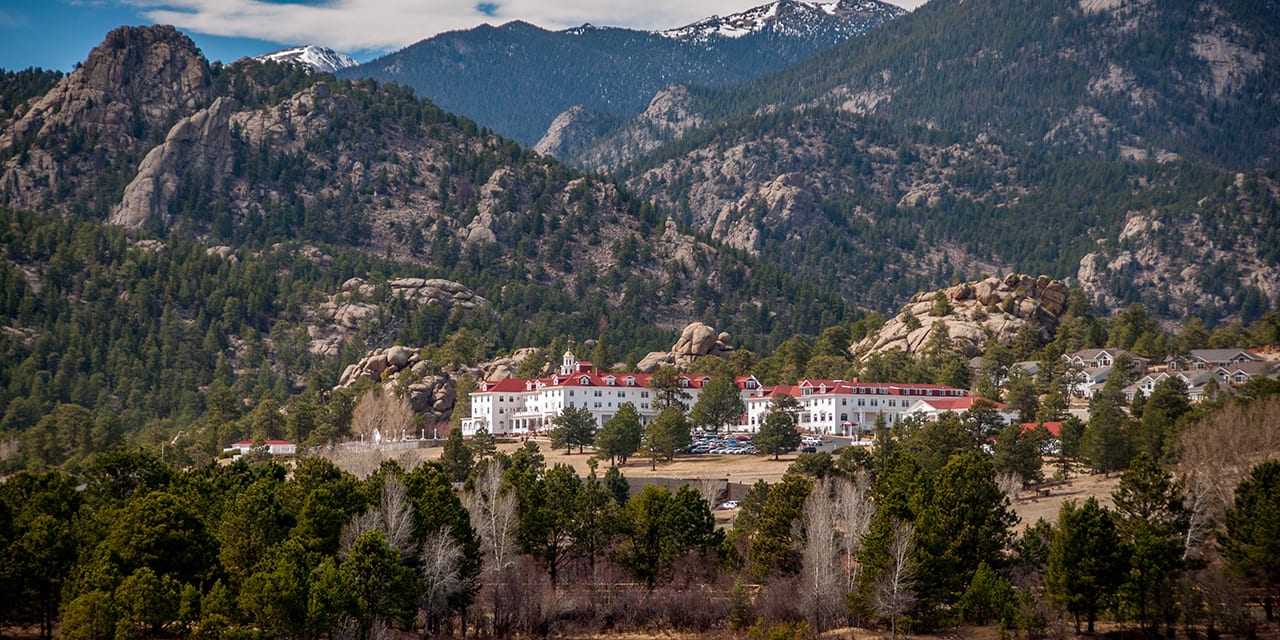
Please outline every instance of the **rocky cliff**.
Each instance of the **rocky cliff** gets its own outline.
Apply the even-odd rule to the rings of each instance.
[[[1274,205],[1280,200],[1280,180],[1274,174],[1240,173],[1222,189],[1179,207],[1162,206],[1127,211],[1119,231],[1101,236],[1097,249],[1082,257],[1076,276],[1085,293],[1106,308],[1117,309],[1138,301],[1174,317],[1196,314],[1213,316],[1225,309],[1234,310],[1246,323],[1257,319],[1273,300],[1280,300],[1280,209]]]
[[[622,122],[617,118],[607,121],[592,116],[579,107],[574,107],[557,117],[548,132],[535,148],[549,152],[566,163],[596,171],[612,170],[667,143],[678,140],[688,133],[704,124],[704,119],[697,110],[698,106],[685,85],[674,85],[657,92],[643,111],[632,119]]]
[[[987,341],[993,339],[1003,344],[1010,345],[1024,325],[1032,325],[1042,340],[1050,340],[1066,308],[1069,291],[1068,284],[1043,276],[1010,274],[1001,278],[991,277],[976,282],[962,283],[946,289],[915,294],[897,315],[890,319],[877,331],[850,347],[852,354],[858,359],[895,350],[917,355],[923,353],[930,334],[938,324],[945,327],[955,350],[971,357],[981,355]]]
[[[21,118],[0,133],[0,204],[25,208],[52,206],[66,209],[70,203],[64,194],[80,192],[90,185],[96,173],[121,160],[132,161],[151,146],[147,142],[171,126],[176,114],[189,114],[211,103],[213,90],[209,66],[191,40],[170,26],[123,27],[110,32],[104,42],[93,50],[85,62],[32,105]]]

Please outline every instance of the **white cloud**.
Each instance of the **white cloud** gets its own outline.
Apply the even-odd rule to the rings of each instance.
[[[483,23],[499,24],[520,19],[552,30],[588,23],[647,29],[678,27],[713,14],[726,15],[760,4],[767,0],[535,0],[491,0],[482,3],[475,0],[325,0],[308,4],[272,2],[264,0],[125,0],[141,10],[146,19],[209,35],[254,38],[288,45],[315,43],[346,51],[398,49],[444,31],[467,29]],[[905,6],[922,4],[924,0],[895,0]]]

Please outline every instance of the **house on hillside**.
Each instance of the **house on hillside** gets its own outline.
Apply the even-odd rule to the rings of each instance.
[[[1262,357],[1243,349],[1193,349],[1186,355],[1175,355],[1166,359],[1165,363],[1170,371],[1201,371],[1250,363],[1261,363],[1265,361]]]
[[[1128,360],[1131,364],[1131,371],[1137,375],[1145,372],[1151,361],[1121,349],[1085,349],[1076,352],[1062,355],[1069,369],[1067,374],[1070,378],[1069,386],[1070,394],[1075,397],[1089,399],[1097,396],[1112,374],[1116,363],[1122,360]]]
[[[1214,390],[1242,385],[1258,378],[1276,375],[1275,367],[1270,362],[1249,360],[1243,362],[1206,368],[1176,369],[1150,373],[1125,389],[1126,399],[1131,402],[1138,392],[1149,397],[1160,382],[1171,377],[1176,377],[1186,386],[1188,399],[1193,402],[1198,402],[1212,396]]]
[[[1160,371],[1147,374],[1133,384],[1124,388],[1125,400],[1131,403],[1139,392],[1149,397],[1160,383],[1169,378],[1177,378],[1185,385],[1187,398],[1193,402],[1198,402],[1206,397],[1209,387],[1219,385],[1218,380],[1211,372]]]
[[[1138,372],[1145,371],[1149,365],[1149,359],[1143,358],[1124,349],[1107,348],[1103,349],[1086,349],[1063,355],[1064,359],[1071,365],[1083,369],[1092,369],[1111,368],[1120,358],[1126,358],[1133,363],[1133,369]]]

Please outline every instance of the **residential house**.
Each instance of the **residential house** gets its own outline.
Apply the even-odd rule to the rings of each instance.
[[[1249,363],[1261,363],[1265,359],[1244,349],[1193,349],[1186,355],[1177,355],[1168,357],[1165,362],[1170,371],[1201,371]]]
[[[1126,358],[1131,364],[1133,373],[1143,373],[1149,365],[1149,360],[1122,349],[1108,348],[1106,349],[1086,349],[1062,355],[1069,368],[1068,374],[1071,379],[1069,385],[1071,396],[1088,399],[1096,396],[1111,376],[1116,362]]]

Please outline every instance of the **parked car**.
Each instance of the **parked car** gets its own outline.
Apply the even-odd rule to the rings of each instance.
[[[802,448],[801,451],[803,453],[816,453],[817,450],[815,446],[807,445]]]
[[[728,510],[735,509],[739,508],[739,502],[735,500],[732,500],[721,503],[718,508],[722,510]]]

